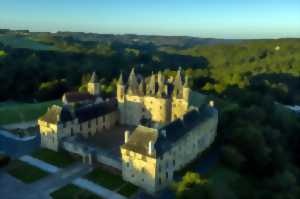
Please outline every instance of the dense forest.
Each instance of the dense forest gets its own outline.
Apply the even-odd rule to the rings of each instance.
[[[52,36],[48,34],[33,37],[33,41],[53,46],[52,50],[39,50],[15,48],[9,45],[0,44],[0,100],[44,101],[61,97],[62,93],[68,90],[77,90],[86,82],[92,71],[96,71],[102,79],[102,88],[104,95],[110,96],[114,95],[115,80],[120,72],[128,73],[131,67],[135,67],[137,72],[147,76],[152,71],[163,70],[166,75],[174,75],[178,67],[182,67],[190,79],[190,84],[193,89],[206,93],[216,102],[220,118],[216,145],[219,150],[219,160],[215,169],[224,171],[226,177],[220,179],[216,182],[210,174],[202,176],[194,172],[194,167],[188,168],[189,172],[178,182],[173,187],[178,198],[194,198],[233,199],[237,198],[250,199],[266,199],[270,198],[285,199],[300,198],[300,154],[300,117],[280,104],[300,104],[300,39],[254,40],[227,42],[217,42],[206,45],[197,43],[186,45],[170,45],[166,42],[157,43],[153,42],[123,42],[119,40],[104,41],[92,40],[84,40],[65,33],[63,37],[58,35]]]

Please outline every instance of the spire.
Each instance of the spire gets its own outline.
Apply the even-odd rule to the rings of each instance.
[[[165,81],[164,83],[164,78],[160,70],[158,73],[158,91],[157,93],[158,97],[162,97],[164,92],[165,84],[164,85]]]
[[[160,84],[164,84],[164,77],[161,72],[160,70],[158,73],[158,83]]]
[[[174,81],[174,93],[173,93],[175,97],[177,97],[181,98],[182,94],[182,90],[183,86],[182,81],[182,75],[181,68],[180,66],[177,72],[177,74]]]
[[[93,72],[91,78],[89,82],[92,83],[97,83],[98,82],[98,78],[95,72]]]
[[[189,87],[189,78],[187,74],[185,77],[184,87],[187,88]]]
[[[153,74],[153,70],[152,73],[149,84],[150,93],[151,95],[155,95],[156,89],[156,78],[154,72]]]
[[[177,72],[177,73],[175,80],[175,84],[176,82],[178,86],[182,86],[182,73],[181,68],[180,66]]]
[[[118,84],[120,85],[124,85],[123,76],[122,72],[121,71],[120,76],[118,80]]]
[[[139,92],[142,96],[143,95],[145,94],[145,87],[144,80],[142,79],[139,85]]]
[[[129,86],[129,93],[132,94],[137,94],[138,88],[138,84],[134,69],[133,67],[129,76],[128,84]]]

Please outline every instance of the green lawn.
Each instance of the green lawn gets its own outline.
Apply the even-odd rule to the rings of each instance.
[[[61,100],[52,100],[54,101],[50,101],[38,103],[1,103],[0,106],[0,115],[3,117],[0,117],[0,125],[7,124],[22,122],[30,121],[35,120],[39,117],[46,112],[47,108],[52,105],[55,104],[61,105],[62,104]]]
[[[101,199],[100,197],[86,190],[80,188],[74,185],[70,185],[72,184],[68,185],[67,185],[54,192],[51,193],[50,195],[51,195],[53,199]]]
[[[138,187],[130,183],[125,183],[127,184],[123,184],[122,187],[119,188],[118,193],[127,197],[129,197],[136,193],[138,191]]]
[[[48,149],[40,148],[40,149],[36,151],[31,155],[36,158],[54,165],[58,167],[66,167],[74,163],[76,160],[67,153],[63,151],[56,152]]]
[[[24,162],[17,160],[15,160],[11,162],[10,163],[6,169],[9,174],[19,179],[25,183],[31,183],[40,179],[48,175],[49,174],[45,172]]]
[[[121,176],[112,174],[107,171],[102,170],[104,169],[98,168],[96,169],[95,169],[86,176],[86,178],[105,187],[109,189],[114,190],[120,187],[124,182]]]
[[[96,183],[111,190],[118,191],[118,193],[119,193],[127,197],[128,197],[134,194],[138,189],[139,188],[130,183],[123,180],[121,176],[113,174],[100,168],[96,168],[86,176],[87,179]]]

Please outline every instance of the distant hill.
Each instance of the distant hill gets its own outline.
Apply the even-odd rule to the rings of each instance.
[[[56,40],[65,41],[63,40],[70,41],[70,40],[84,42],[96,42],[108,44],[116,43],[120,43],[124,45],[152,45],[156,47],[168,47],[185,48],[189,48],[198,45],[211,45],[218,44],[235,43],[241,40],[222,39],[208,38],[203,38],[184,36],[171,36],[149,35],[123,34],[100,34],[94,33],[72,32],[62,32],[60,31],[56,33],[42,32],[31,32],[27,30],[18,30],[0,29],[0,43],[13,47],[18,48],[28,48],[37,50],[44,49],[52,48],[48,45],[44,44],[53,44]]]
[[[50,45],[44,44],[33,40],[28,37],[19,35],[5,34],[0,35],[0,43],[2,43],[4,45],[9,46],[15,48],[26,48],[34,50],[55,50],[55,47]]]

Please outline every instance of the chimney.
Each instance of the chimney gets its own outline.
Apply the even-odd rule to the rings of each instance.
[[[124,140],[125,144],[128,142],[130,133],[127,129],[125,132],[125,135]]]
[[[152,141],[149,141],[148,146],[148,154],[151,155],[152,155],[153,151],[153,145]]]
[[[214,101],[212,100],[209,101],[209,106],[212,107],[214,107]]]

